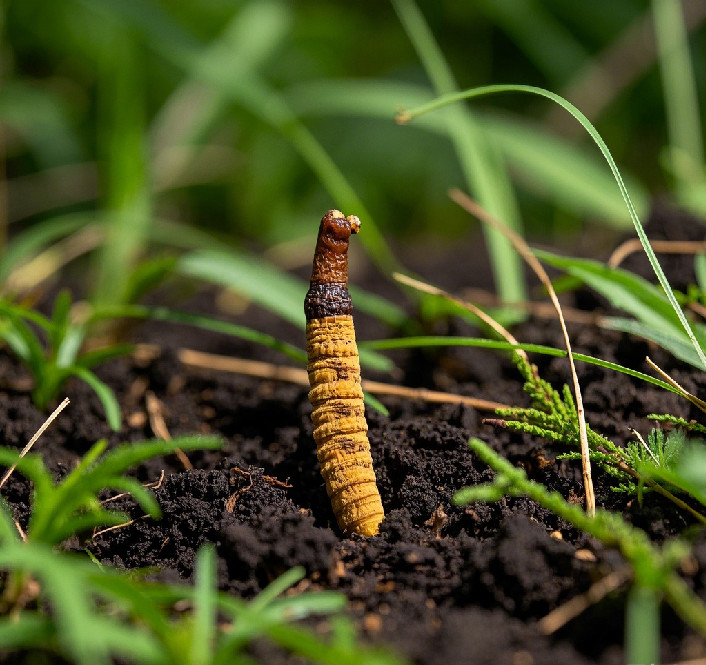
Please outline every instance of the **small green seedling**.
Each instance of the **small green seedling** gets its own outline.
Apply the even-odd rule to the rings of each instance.
[[[121,423],[120,409],[112,390],[94,374],[92,368],[105,361],[131,352],[132,345],[118,344],[82,353],[81,348],[88,330],[88,322],[73,322],[71,315],[72,300],[68,291],[62,291],[55,300],[51,319],[25,306],[0,299],[0,336],[31,373],[34,383],[32,398],[35,405],[43,410],[56,400],[65,382],[72,376],[76,376],[91,386],[98,396],[105,410],[107,420],[113,430],[119,430]]]
[[[105,453],[108,442],[101,440],[94,444],[74,469],[59,482],[55,482],[40,455],[31,453],[21,458],[16,450],[0,448],[0,465],[9,466],[16,464],[17,471],[33,482],[32,508],[25,536],[28,541],[39,542],[49,546],[57,546],[69,538],[96,527],[111,526],[125,522],[127,518],[125,514],[104,508],[97,495],[104,489],[114,489],[130,493],[135,501],[146,513],[156,517],[160,514],[159,507],[150,491],[135,479],[122,475],[129,469],[151,458],[172,453],[177,449],[185,450],[211,449],[221,447],[222,441],[216,437],[182,437],[169,441],[151,441],[125,444]],[[0,521],[0,545],[18,535],[15,528],[3,528],[4,522]],[[0,511],[7,510],[6,505],[0,505]]]
[[[54,653],[78,665],[110,665],[116,657],[131,662],[158,665],[222,665],[251,661],[244,653],[254,640],[265,640],[294,655],[313,663],[350,665],[363,662],[373,665],[403,665],[401,660],[383,650],[362,645],[356,638],[350,621],[340,613],[345,606],[345,595],[326,590],[283,595],[305,576],[302,567],[289,570],[249,602],[217,590],[215,548],[206,544],[197,555],[194,586],[154,584],[139,574],[122,572],[60,549],[67,538],[83,535],[93,527],[126,524],[128,516],[105,508],[98,496],[104,488],[128,491],[142,510],[156,518],[160,510],[152,494],[135,479],[121,475],[131,467],[156,456],[172,453],[176,449],[189,450],[218,448],[222,442],[214,437],[182,437],[169,442],[150,441],[123,445],[105,453],[106,442],[97,442],[69,475],[56,483],[40,456],[32,453],[20,459],[17,451],[0,448],[0,465],[16,464],[17,471],[31,480],[34,487],[30,519],[23,532],[14,521],[9,506],[0,500],[0,570],[4,581],[0,598],[0,652],[19,649],[26,653]],[[293,623],[314,616],[325,615],[332,629],[329,636]],[[191,609],[175,611],[176,605]]]

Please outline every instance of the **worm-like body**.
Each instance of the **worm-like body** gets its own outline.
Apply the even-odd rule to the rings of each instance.
[[[329,497],[340,528],[346,534],[357,533],[367,536],[375,535],[384,516],[381,500],[376,484],[365,419],[359,360],[352,317],[352,304],[347,288],[347,254],[350,235],[358,232],[361,223],[356,216],[345,217],[340,211],[330,210],[321,220],[313,266],[310,288],[305,299],[306,333],[310,389],[309,398],[313,407],[312,418],[318,459]]]

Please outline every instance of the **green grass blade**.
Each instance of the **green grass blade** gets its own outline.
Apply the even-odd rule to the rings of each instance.
[[[142,252],[148,237],[151,211],[150,190],[147,173],[144,76],[140,45],[131,30],[106,16],[102,24],[104,41],[100,55],[101,73],[100,77],[98,126],[100,143],[103,152],[105,205],[109,213],[107,217],[106,236],[97,266],[98,276],[93,300],[102,306],[124,301],[126,282],[124,276],[130,273],[135,262]]]
[[[234,250],[220,251],[197,250],[181,258],[175,268],[178,273],[219,284],[235,290],[301,329],[305,326],[303,304],[308,284],[289,275],[263,259],[241,253]],[[383,299],[356,289],[356,307],[382,319],[399,324],[408,320],[403,310]],[[361,357],[361,363],[372,369],[380,371],[389,371],[393,368],[388,358],[365,351]]]
[[[129,523],[130,519],[126,513],[116,511],[99,509],[88,513],[70,516],[64,521],[57,521],[52,527],[51,534],[43,536],[42,540],[47,544],[60,545],[73,536],[82,536],[87,533],[96,528],[118,526]]]
[[[79,562],[64,555],[60,557],[49,548],[41,546],[36,543],[27,543],[20,546],[0,548],[0,567],[31,572],[41,580],[42,588],[52,603],[56,615],[57,637],[64,650],[80,665],[109,665],[109,655],[106,648],[97,638],[96,631],[95,609],[82,580],[81,573],[86,570]]]
[[[473,116],[461,106],[455,105],[447,109],[448,132],[455,148],[468,186],[483,207],[514,230],[520,232],[521,226],[517,204],[502,158],[489,144],[481,128]],[[438,94],[452,93],[457,90],[456,82],[422,14],[412,0],[393,0],[393,5],[403,26]],[[488,246],[495,282],[501,299],[507,302],[523,301],[526,296],[521,261],[508,239],[496,230],[484,225],[483,230]]]
[[[418,336],[404,338],[375,340],[360,342],[361,346],[378,350],[386,350],[408,348],[441,347],[448,346],[465,346],[510,351],[520,349],[531,352],[558,357],[566,357],[567,351],[537,344],[519,344],[515,345],[502,341],[478,338],[432,336]],[[649,383],[674,393],[679,394],[677,390],[665,382],[643,373],[617,364],[580,353],[573,353],[574,359],[578,361],[599,366],[612,371],[617,371]]]
[[[459,101],[485,95],[510,92],[526,93],[545,97],[558,104],[572,115],[585,129],[600,149],[612,172],[628,210],[638,236],[657,278],[697,353],[702,368],[706,370],[706,355],[696,339],[686,318],[680,307],[649,242],[626,187],[609,149],[595,128],[582,112],[572,104],[558,95],[542,88],[522,85],[494,85],[475,88],[459,93],[446,95],[428,104],[403,114],[404,119],[411,119],[419,115]]]
[[[305,320],[304,316],[303,303],[307,288],[302,281],[293,278],[261,258],[257,258],[232,249],[227,252],[217,251],[197,250],[180,258],[175,268],[179,274],[219,284],[235,290],[300,328],[304,327]]]
[[[35,490],[34,503],[28,530],[31,538],[37,541],[54,544],[51,533],[70,517],[74,510],[84,506],[86,499],[85,493],[80,488],[76,489],[85,474],[89,474],[91,466],[104,451],[107,445],[106,440],[98,440],[84,455],[77,466],[56,486],[51,479],[43,485],[41,493]],[[40,459],[34,461],[41,466],[42,473],[47,473]],[[24,459],[17,467],[24,473]],[[91,496],[90,500],[96,499]]]
[[[137,267],[131,271],[127,278],[124,293],[124,301],[128,303],[136,302],[144,295],[148,292],[154,289],[166,279],[174,270],[178,258],[171,256],[159,256],[161,257],[149,258],[141,261]],[[150,238],[154,235],[150,232]]]
[[[46,247],[95,221],[97,215],[93,212],[65,215],[35,222],[26,230],[13,237],[12,243],[8,246],[0,257],[0,283],[4,283],[15,269],[24,262],[31,259],[34,255]]]
[[[358,288],[349,284],[349,290],[356,311],[364,312],[372,316],[394,329],[411,328],[417,327],[416,322],[401,307],[389,300],[378,295]]]
[[[106,347],[89,351],[80,355],[76,361],[75,365],[86,369],[90,369],[109,360],[125,356],[130,354],[135,350],[135,345],[131,344],[118,344]]]
[[[573,143],[547,133],[546,129],[505,113],[478,112],[478,117],[490,144],[497,146],[522,185],[539,196],[549,199],[564,210],[587,217],[596,218],[596,222],[623,229],[633,225],[620,193],[613,186],[614,179],[597,155],[590,154]],[[425,87],[384,80],[325,80],[297,83],[286,90],[287,100],[298,113],[306,117],[335,116],[372,117],[386,120],[401,107],[410,108],[427,103],[432,98]],[[640,217],[647,213],[650,201],[649,192],[637,179],[623,175]],[[445,118],[439,115],[422,115],[414,125],[443,136],[448,136],[448,126]]]
[[[103,597],[110,601],[117,601],[123,606],[127,605],[135,616],[149,625],[156,635],[162,637],[169,634],[174,628],[165,614],[161,610],[149,593],[150,588],[139,584],[135,584],[132,578],[124,575],[105,573],[105,569],[101,569],[100,572],[90,575],[90,581]]]
[[[116,476],[106,479],[106,486],[108,486],[113,490],[121,492],[129,493],[134,501],[142,510],[145,513],[156,519],[161,517],[161,509],[152,492],[138,481],[133,478],[125,476]]]
[[[30,453],[21,458],[19,456],[19,451],[11,449],[0,447],[0,465],[9,467],[16,463],[16,470],[32,481],[34,485],[34,499],[35,503],[44,503],[44,497],[49,495],[53,488],[53,480],[43,463],[42,458],[38,455]]]
[[[249,604],[249,609],[253,611],[259,611],[263,609],[288,589],[304,578],[306,570],[303,567],[299,566],[289,570],[274,580],[253,599]]]
[[[16,355],[25,363],[33,375],[36,384],[40,381],[43,376],[47,362],[44,349],[32,330],[21,317],[25,317],[36,323],[37,318],[26,314],[19,308],[15,308],[6,303],[4,307],[0,303],[0,333]],[[42,317],[38,320],[44,320],[49,328],[50,323]],[[4,317],[5,322],[1,321]]]
[[[389,417],[390,414],[388,409],[384,405],[381,401],[368,391],[364,392],[364,403],[371,408],[375,409],[384,416]]]
[[[121,427],[122,419],[120,407],[114,393],[110,387],[102,381],[90,370],[78,365],[74,365],[66,369],[69,371],[89,385],[90,385],[99,398],[104,409],[107,421],[110,427],[115,431],[119,431]]]
[[[697,254],[694,258],[694,270],[697,284],[702,293],[706,293],[706,254]]]
[[[706,186],[706,166],[704,156],[702,128],[703,120],[700,112],[696,81],[689,50],[689,43],[681,3],[676,0],[652,0],[652,8],[669,138],[669,159],[672,173],[677,180],[677,191],[683,201],[689,203],[699,201],[703,204],[697,208],[701,216],[706,215],[706,197],[703,190]]]
[[[638,321],[617,317],[608,317],[603,320],[603,325],[607,328],[638,336],[651,341],[668,351],[677,358],[701,370],[701,364],[699,356],[695,353],[694,348],[689,342],[688,338],[678,329],[673,332],[658,330],[648,324]]]
[[[306,354],[303,350],[269,335],[244,326],[196,314],[174,310],[162,307],[153,308],[135,305],[113,307],[111,308],[102,308],[94,313],[94,320],[119,317],[159,320],[188,325],[229,335],[250,341],[283,353],[289,357],[301,363],[306,363]]]
[[[51,320],[42,314],[32,309],[11,303],[10,301],[0,299],[0,316],[13,316],[20,319],[26,320],[36,325],[47,333],[51,332],[52,324]]]
[[[613,186],[614,179],[596,155],[587,152],[580,146],[559,137],[548,134],[544,128],[517,118],[487,113],[482,116],[484,128],[490,142],[498,147],[523,185],[538,195],[549,199],[562,209],[587,218],[595,218],[596,223],[620,229],[626,229],[632,226],[630,215],[620,194]],[[648,214],[650,203],[650,195],[646,187],[635,178],[624,174],[624,179],[630,191],[636,211],[642,216]]]
[[[294,621],[318,614],[329,614],[343,610],[347,603],[345,595],[339,592],[331,591],[316,591],[310,593],[276,599],[270,609],[278,616],[285,617],[289,621]]]
[[[84,483],[86,478],[90,473],[95,478],[106,476],[118,476],[133,467],[147,460],[155,457],[173,454],[176,449],[180,449],[184,451],[195,450],[211,450],[220,448],[224,443],[220,438],[212,436],[184,436],[175,438],[169,441],[143,441],[123,445],[108,452],[96,465],[91,471],[83,474],[82,479]]]
[[[0,334],[5,342],[16,356],[28,365],[28,369],[33,370],[32,360],[33,356],[31,346],[27,338],[15,327],[8,320],[0,322]]]
[[[246,67],[240,67],[236,75],[234,71],[242,54],[235,38],[242,31],[237,14],[220,37],[204,47],[155,3],[149,0],[113,0],[105,4],[127,20],[144,35],[146,42],[161,55],[185,72],[190,77],[207,85],[223,97],[225,103],[235,103],[280,133],[292,146],[310,167],[339,208],[350,214],[357,214],[365,224],[366,233],[362,235],[361,241],[372,260],[387,274],[399,268],[397,263],[373,218],[334,161],[315,137],[287,105],[283,97],[272,88],[255,72]]]
[[[48,617],[35,612],[24,611],[17,614],[0,618],[0,651],[7,653],[11,649],[23,648],[40,649],[51,649],[56,633],[54,622]]]
[[[311,631],[298,627],[282,624],[276,624],[268,628],[267,633],[274,642],[311,662],[326,665],[358,665],[362,663],[369,665],[402,665],[403,661],[392,654],[379,649],[369,648],[356,644],[351,645],[346,638],[328,643],[323,642],[321,638]]]
[[[46,491],[40,503],[37,499],[30,523],[29,534],[33,538],[53,545],[71,535],[72,528],[93,526],[92,521],[108,520],[110,524],[115,518],[115,513],[102,512],[95,496],[103,489],[123,489],[132,493],[143,509],[152,514],[159,514],[159,509],[153,498],[147,498],[146,493],[135,481],[121,477],[123,473],[142,462],[158,456],[171,454],[178,448],[182,450],[214,449],[222,446],[222,441],[214,437],[180,437],[170,441],[150,441],[123,445],[101,456],[106,444],[100,441],[83,457],[78,467],[51,491]],[[82,517],[83,510],[89,511]]]
[[[58,354],[59,347],[63,339],[70,324],[71,296],[69,291],[64,289],[57,296],[54,302],[51,320],[52,325],[49,335],[49,345],[52,352]]]
[[[208,663],[212,661],[216,634],[216,566],[215,551],[212,545],[206,545],[199,550],[196,561],[193,630],[189,653],[189,663]]]
[[[585,283],[609,300],[612,305],[627,312],[646,325],[652,325],[657,331],[678,335],[688,340],[682,331],[679,320],[661,289],[635,274],[618,268],[612,268],[597,261],[560,256],[541,250],[533,250],[537,258],[553,266],[561,269]]]
[[[56,354],[55,362],[57,367],[62,368],[66,368],[75,364],[86,334],[86,329],[82,326],[70,326],[63,331],[63,334],[59,341],[58,347],[52,347],[52,351]]]
[[[3,89],[0,98],[0,118],[4,124],[14,128],[31,147],[34,157],[41,168],[48,168],[62,164],[81,162],[84,156],[80,137],[76,135],[75,119],[65,97],[36,84],[36,80],[29,79],[24,80],[9,75],[8,71],[8,76],[3,77]]]
[[[649,665],[660,662],[660,594],[654,589],[643,586],[636,582],[629,593],[626,608],[625,645],[625,662],[636,665]]]

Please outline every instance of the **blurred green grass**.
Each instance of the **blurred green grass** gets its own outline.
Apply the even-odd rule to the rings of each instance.
[[[587,136],[576,135],[546,102],[513,98],[485,100],[465,115],[431,117],[411,128],[394,125],[395,111],[430,100],[436,91],[507,82],[545,86],[582,105],[612,150],[643,219],[652,199],[669,191],[675,201],[705,215],[703,157],[698,101],[704,98],[706,9],[685,2],[658,0],[652,2],[599,0],[578,7],[554,0],[505,3],[420,3],[418,8],[439,48],[436,70],[409,27],[410,2],[386,3],[260,2],[121,0],[48,2],[11,0],[3,4],[0,109],[4,178],[0,201],[0,226],[4,245],[26,232],[21,244],[32,249],[23,261],[57,240],[58,228],[98,224],[104,239],[91,269],[95,301],[105,305],[125,298],[123,274],[156,247],[203,248],[209,235],[227,245],[256,248],[289,247],[294,258],[301,241],[310,245],[321,213],[334,205],[362,217],[367,229],[360,239],[371,259],[389,273],[396,268],[393,248],[399,237],[423,239],[430,234],[457,241],[475,224],[446,199],[449,186],[478,187],[477,196],[516,220],[530,239],[559,240],[591,224],[627,230],[631,224],[619,193]],[[495,256],[496,277],[503,274],[503,256]]]

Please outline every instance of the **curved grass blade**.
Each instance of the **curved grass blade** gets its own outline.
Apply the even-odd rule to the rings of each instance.
[[[614,268],[593,260],[560,256],[543,250],[533,250],[538,258],[551,265],[565,271],[588,285],[609,300],[614,306],[627,312],[646,325],[652,326],[659,331],[681,337],[689,343],[681,328],[679,320],[662,290],[650,282],[635,274],[620,268]]]
[[[700,360],[686,336],[681,334],[681,329],[661,330],[651,326],[647,323],[619,317],[607,317],[603,319],[602,325],[606,328],[634,335],[651,341],[668,351],[678,359],[700,369]]]
[[[303,281],[293,278],[261,258],[246,254],[230,248],[228,251],[198,250],[181,257],[175,267],[176,273],[232,288],[298,327],[303,329],[305,322],[302,303],[307,289]]]
[[[379,350],[387,350],[407,348],[439,347],[450,346],[464,346],[511,351],[520,350],[558,357],[567,357],[567,351],[537,344],[509,344],[508,342],[478,338],[431,336],[419,336],[404,338],[364,341],[360,342],[361,347]],[[574,352],[573,355],[575,360],[602,367],[612,371],[616,371],[652,384],[668,391],[680,394],[677,390],[665,382],[643,373],[620,365],[584,354]]]
[[[578,146],[562,138],[548,134],[546,129],[505,113],[500,114],[477,112],[489,143],[499,148],[503,156],[524,186],[538,195],[549,199],[567,211],[596,218],[597,222],[623,229],[633,224],[620,193],[612,187],[613,179],[597,156],[587,153]],[[290,104],[301,116],[312,117],[332,115],[387,119],[402,106],[409,108],[426,104],[431,98],[428,90],[422,87],[390,80],[331,80],[326,79],[298,83],[287,89],[286,94]],[[649,192],[636,178],[624,176],[636,209],[642,217],[647,212],[649,205]],[[449,135],[445,118],[433,114],[421,116],[415,126],[443,136]]]
[[[492,94],[512,92],[526,93],[545,97],[558,104],[572,115],[586,130],[597,145],[605,158],[615,179],[628,210],[635,229],[656,276],[679,320],[695,349],[702,367],[706,370],[706,357],[677,301],[658,260],[650,244],[617,166],[608,147],[593,125],[580,110],[557,94],[539,87],[522,85],[492,85],[475,88],[458,93],[443,96],[430,103],[409,111],[402,112],[398,117],[400,122],[407,122],[420,115],[459,101]]]
[[[78,365],[74,365],[66,369],[72,374],[78,377],[90,386],[98,396],[104,409],[109,426],[115,431],[120,431],[122,419],[120,407],[114,393],[110,387],[102,381],[90,370]]]

